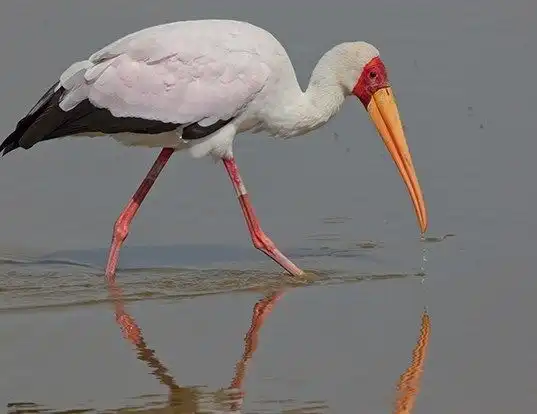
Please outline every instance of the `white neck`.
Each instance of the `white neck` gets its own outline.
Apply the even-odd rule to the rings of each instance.
[[[284,91],[282,101],[274,102],[266,120],[264,127],[269,133],[276,136],[287,137],[302,135],[323,125],[327,122],[337,113],[344,101],[346,95],[340,83],[337,79],[334,68],[335,60],[329,51],[320,60],[312,73],[307,90],[303,93],[295,77],[291,86]]]

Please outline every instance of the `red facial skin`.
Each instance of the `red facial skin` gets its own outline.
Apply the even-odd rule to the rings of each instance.
[[[360,77],[357,82],[353,90],[353,94],[358,97],[365,107],[367,108],[374,93],[383,88],[389,87],[389,83],[386,68],[380,57],[375,57],[365,66]]]

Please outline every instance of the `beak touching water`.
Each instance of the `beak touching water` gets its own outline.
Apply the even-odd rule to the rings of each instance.
[[[398,108],[391,87],[385,87],[376,91],[372,96],[367,108],[369,114],[383,140],[399,171],[407,188],[414,207],[422,234],[427,230],[427,213],[421,189],[416,175],[411,156],[406,140],[400,118]]]

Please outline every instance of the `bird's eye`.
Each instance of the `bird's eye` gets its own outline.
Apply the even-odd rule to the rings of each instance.
[[[375,79],[377,77],[377,73],[375,71],[371,71],[369,74],[369,76],[371,79]]]

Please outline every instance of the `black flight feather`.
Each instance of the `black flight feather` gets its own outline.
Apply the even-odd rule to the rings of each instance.
[[[156,134],[172,131],[182,126],[182,124],[165,122],[133,117],[116,117],[107,109],[95,107],[88,99],[84,100],[74,108],[66,112],[61,109],[59,104],[65,89],[56,83],[47,91],[25,117],[18,122],[16,128],[0,145],[0,151],[4,155],[20,147],[28,149],[41,141],[78,134],[93,133],[113,134],[120,133]],[[197,123],[190,124],[183,128],[182,138],[186,140],[193,140],[203,138],[217,131],[230,122],[232,119],[222,120],[204,128]]]

